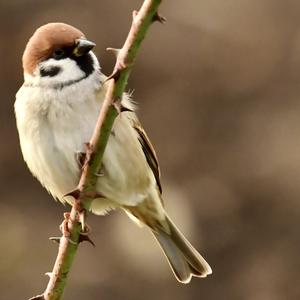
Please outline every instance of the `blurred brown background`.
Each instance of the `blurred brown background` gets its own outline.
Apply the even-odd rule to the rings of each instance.
[[[226,0],[191,0],[187,1],[164,1],[160,12],[169,19],[166,25],[155,24],[150,31],[140,53],[128,87],[134,90],[134,98],[140,105],[139,115],[155,146],[160,160],[166,204],[171,216],[211,264],[214,274],[205,280],[194,279],[189,286],[179,285],[174,279],[160,250],[147,230],[136,227],[119,211],[104,217],[89,217],[89,223],[93,229],[92,236],[97,245],[95,249],[87,244],[81,245],[72,270],[65,296],[65,300],[168,299],[254,299],[259,300],[300,299],[300,236],[299,232],[300,212],[300,21],[300,2],[292,0]],[[37,27],[50,21],[64,21],[77,27],[98,44],[96,50],[104,72],[109,73],[114,63],[113,55],[105,52],[105,47],[120,47],[127,34],[131,20],[131,11],[139,7],[141,1],[111,1],[1,0],[0,5],[0,67],[1,107],[0,112],[1,148],[0,169],[1,211],[0,272],[1,299],[26,299],[44,290],[47,280],[43,274],[51,270],[57,251],[57,245],[47,240],[49,236],[57,235],[63,212],[69,209],[55,202],[30,174],[21,158],[13,111],[14,96],[22,81],[21,56],[28,39]]]

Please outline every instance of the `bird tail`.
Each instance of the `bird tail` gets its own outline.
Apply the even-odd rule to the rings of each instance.
[[[205,277],[212,273],[212,269],[202,256],[198,252],[189,242],[170,219],[167,215],[166,218],[167,226],[160,227],[155,230],[152,230],[153,233],[165,254],[177,280],[182,283],[189,283],[192,277],[192,276],[201,277]]]

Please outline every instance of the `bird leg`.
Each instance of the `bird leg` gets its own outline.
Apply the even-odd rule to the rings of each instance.
[[[80,233],[79,239],[78,242],[79,243],[86,241],[93,245],[95,248],[95,243],[93,242],[89,236],[89,234],[91,231],[91,227],[87,224],[85,220],[86,218],[86,210],[81,211],[77,216],[77,220],[81,223],[82,229]],[[64,221],[60,224],[60,229],[63,235],[70,243],[75,245],[76,243],[70,237],[70,232],[68,224],[72,221],[70,217],[70,213],[66,212],[65,214],[64,212]],[[61,238],[62,237],[50,237],[49,239],[58,243],[60,242]]]

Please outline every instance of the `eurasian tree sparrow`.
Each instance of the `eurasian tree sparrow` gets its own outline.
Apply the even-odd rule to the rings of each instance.
[[[78,160],[78,154],[85,151],[85,143],[90,140],[106,91],[105,76],[101,73],[99,63],[95,55],[91,50],[95,44],[87,40],[82,32],[72,26],[61,23],[49,23],[37,29],[29,41],[23,55],[24,83],[16,95],[15,110],[20,143],[24,159],[32,173],[55,199],[72,204],[72,197],[63,197],[77,186],[81,172],[81,167]],[[135,113],[135,106],[127,94],[123,94],[122,105],[129,110],[120,114],[115,121],[111,135],[104,153],[101,174],[97,183],[97,189],[103,197],[95,199],[92,203],[90,209],[95,214],[102,215],[115,208],[121,208],[131,217],[139,223],[147,225],[162,248],[176,277],[180,282],[188,283],[192,276],[205,277],[213,271],[201,255],[196,251],[170,219],[164,209],[158,161],[154,150]]]

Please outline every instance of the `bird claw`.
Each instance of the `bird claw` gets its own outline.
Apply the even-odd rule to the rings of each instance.
[[[71,213],[68,212],[64,213],[64,219],[60,226],[60,230],[62,233],[64,237],[68,237],[70,236],[70,232],[68,226],[68,222],[72,220],[70,218],[70,214]]]
[[[95,243],[93,242],[89,236],[90,232],[91,232],[91,228],[86,222],[86,210],[81,210],[83,211],[79,212],[77,216],[78,220],[81,224],[81,229],[79,238],[78,243],[85,241],[89,242],[91,244],[95,247]],[[49,239],[55,242],[60,243],[61,239],[63,237],[67,239],[71,244],[76,245],[77,243],[70,238],[69,222],[72,222],[69,212],[65,212],[67,213],[64,213],[64,220],[61,224],[60,227],[61,233],[62,231],[62,237],[55,237],[50,237]]]
[[[88,225],[86,223],[86,210],[81,210],[83,211],[79,212],[78,216],[78,220],[81,224],[82,230],[81,232],[88,232],[88,230],[90,230]]]
[[[76,245],[78,244],[69,237],[65,237],[68,241],[70,244]]]
[[[93,174],[97,177],[103,177],[104,175],[104,173],[100,171],[101,172],[95,173]]]
[[[91,232],[91,227],[87,224],[85,220],[86,218],[86,210],[83,210],[83,211],[79,213],[79,222],[81,223],[82,229],[80,233],[78,244],[79,243],[86,241],[88,242],[95,247],[95,244],[89,236],[89,235]]]
[[[63,235],[62,237],[66,238],[71,244],[76,245],[77,243],[70,238],[70,231],[68,225],[69,222],[73,222],[72,221],[70,217],[70,213],[69,212],[65,212],[67,213],[64,213],[64,221],[61,223],[60,228],[61,231]],[[55,238],[51,239],[50,237],[51,240],[57,241],[57,239]],[[60,240],[62,238],[59,238],[59,242]]]
[[[91,228],[86,222],[87,211],[84,209],[80,212],[78,212],[77,217],[78,222],[81,224],[81,230],[80,235],[87,235],[91,232]],[[69,213],[65,213],[64,215],[66,220],[71,221],[70,219],[70,215]]]

